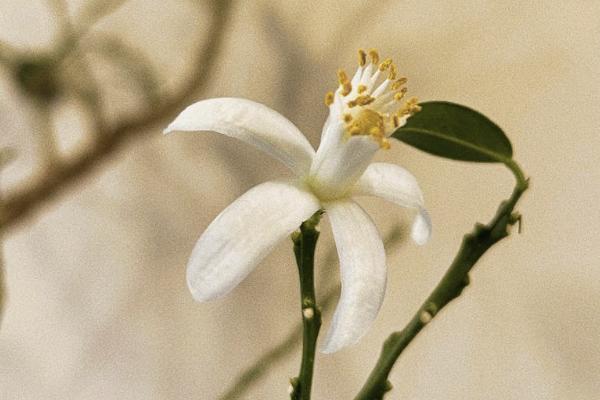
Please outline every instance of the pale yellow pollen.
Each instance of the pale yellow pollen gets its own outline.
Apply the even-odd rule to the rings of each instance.
[[[390,58],[388,58],[379,65],[379,69],[380,71],[384,71],[388,69],[392,63],[392,59]]]
[[[367,105],[375,101],[375,98],[368,95],[360,95],[362,96],[357,96],[354,101],[357,105],[362,106]]]
[[[348,134],[351,136],[360,135],[361,133],[360,128],[352,126],[348,130]]]
[[[396,79],[397,75],[397,69],[395,65],[396,64],[391,63],[389,67],[388,79],[391,80],[392,80]]]
[[[333,92],[329,91],[331,92],[326,93],[324,101],[326,106],[329,106],[333,104],[334,100],[334,96]]]
[[[388,150],[391,148],[391,144],[389,140],[387,138],[383,137],[378,141],[378,142],[380,146],[383,150]]]
[[[380,148],[387,149],[391,146],[385,135],[385,131],[384,120],[381,114],[371,109],[362,109],[353,119],[347,122],[346,131],[348,136],[369,136],[379,144]]]
[[[347,82],[343,84],[342,90],[342,94],[343,96],[347,96],[352,90],[352,86],[350,82]]]
[[[397,90],[403,85],[408,82],[406,77],[401,77],[403,78],[400,78],[391,85],[391,89],[393,90]]]
[[[378,51],[375,49],[370,49],[368,53],[372,63],[374,64],[378,64],[380,59]]]
[[[401,101],[405,95],[406,91],[407,90],[402,90],[399,92],[395,93],[394,98],[395,101]],[[405,89],[407,88],[402,88]]]
[[[358,52],[358,62],[361,67],[365,65],[366,63],[366,59],[367,55],[365,51],[363,49],[359,49]]]
[[[344,83],[349,81],[349,79],[347,74],[344,69],[340,69],[337,71],[338,83],[341,85],[345,84]]]
[[[349,94],[352,90],[352,86],[346,73],[343,69],[339,69],[337,73],[338,77],[338,81],[342,88],[342,95],[345,96]]]
[[[362,84],[359,84],[357,90],[359,94],[360,94],[364,93],[367,89],[367,86],[366,86]]]
[[[418,105],[418,100],[416,97],[412,97],[412,98],[405,102],[404,106],[398,111],[398,116],[413,115],[418,112],[421,111],[421,106]]]

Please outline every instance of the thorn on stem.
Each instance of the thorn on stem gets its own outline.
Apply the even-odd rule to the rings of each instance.
[[[384,392],[388,392],[392,390],[393,388],[393,384],[388,380],[386,380],[384,390]]]
[[[520,235],[522,232],[522,216],[523,215],[518,212],[513,212],[515,213],[512,213],[509,220],[509,224],[512,225],[517,224],[517,231]]]
[[[424,324],[425,325],[429,323],[433,319],[433,315],[427,311],[425,310],[424,310],[420,313],[419,318],[420,322]]]
[[[301,234],[300,230],[299,229],[291,233],[291,238],[294,243],[297,243],[299,241]]]
[[[304,318],[309,320],[313,318],[314,316],[314,309],[311,307],[303,309],[302,313],[304,317]]]

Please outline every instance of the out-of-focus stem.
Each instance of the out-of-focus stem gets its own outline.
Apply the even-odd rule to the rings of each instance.
[[[227,27],[227,23],[233,1],[229,0],[215,0],[213,4],[213,19],[209,34],[204,44],[199,50],[190,70],[190,77],[176,93],[167,98],[158,106],[149,108],[137,116],[131,117],[112,125],[96,136],[101,139],[73,160],[65,161],[57,168],[52,169],[38,180],[22,189],[6,196],[5,200],[0,206],[0,228],[4,231],[16,226],[30,216],[43,204],[61,193],[67,188],[93,171],[126,143],[134,138],[153,133],[152,126],[178,112],[190,101],[192,96],[204,88],[216,66],[217,58]]]

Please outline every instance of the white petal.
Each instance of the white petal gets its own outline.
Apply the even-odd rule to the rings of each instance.
[[[315,212],[321,207],[318,200],[310,193],[287,182],[266,182],[251,189],[228,206],[208,227],[196,244],[189,261],[187,271],[187,282],[193,296],[198,302],[220,297],[226,294],[244,279],[252,270],[276,245],[281,240],[287,237]]]
[[[168,126],[164,133],[175,131],[213,131],[236,138],[253,145],[266,152],[281,161],[299,176],[304,176],[309,170],[315,152],[306,138],[294,124],[277,112],[262,104],[245,99],[235,98],[217,98],[200,101],[189,106]]]
[[[349,138],[344,137],[345,130],[343,122],[329,123],[327,128],[322,137],[322,141],[313,162],[311,169],[311,183],[316,192],[324,199],[333,199],[343,196],[355,183],[363,173],[379,148],[378,144],[368,136],[356,136]]]
[[[340,261],[342,290],[341,296],[334,315],[332,324],[321,350],[325,353],[332,353],[348,345],[356,343],[366,332],[376,317],[382,303],[385,291],[386,281],[386,264],[384,247],[379,234],[372,220],[360,206],[351,200],[328,203],[324,206],[330,219]]]
[[[393,164],[383,163],[373,163],[367,167],[364,173],[353,188],[352,195],[366,195],[379,197],[404,207],[413,208],[419,211],[412,226],[411,236],[416,243],[420,245],[424,244],[428,241],[431,234],[431,221],[425,207],[422,192],[415,177],[405,169]]]
[[[423,207],[416,216],[412,226],[411,233],[411,237],[417,245],[423,245],[427,243],[431,237],[432,225],[430,217],[427,211]]]

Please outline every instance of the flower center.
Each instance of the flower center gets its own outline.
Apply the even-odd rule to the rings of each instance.
[[[407,90],[404,86],[408,80],[403,77],[398,78],[397,68],[391,59],[387,59],[381,62],[377,50],[371,50],[367,53],[363,50],[358,51],[358,62],[359,66],[351,81],[344,70],[338,70],[338,89],[334,92],[327,93],[325,100],[333,115],[342,119],[345,125],[345,141],[354,136],[368,136],[378,143],[381,149],[390,149],[390,143],[387,138],[398,128],[403,125],[409,117],[421,109],[415,97],[403,102]],[[387,74],[385,79],[381,80],[382,74]]]
[[[345,115],[344,120],[346,123],[346,133],[348,136],[367,135],[373,138],[377,142],[378,142],[381,148],[388,149],[390,146],[389,142],[384,135],[385,129],[384,117],[375,110],[364,108],[353,118],[350,113]]]

